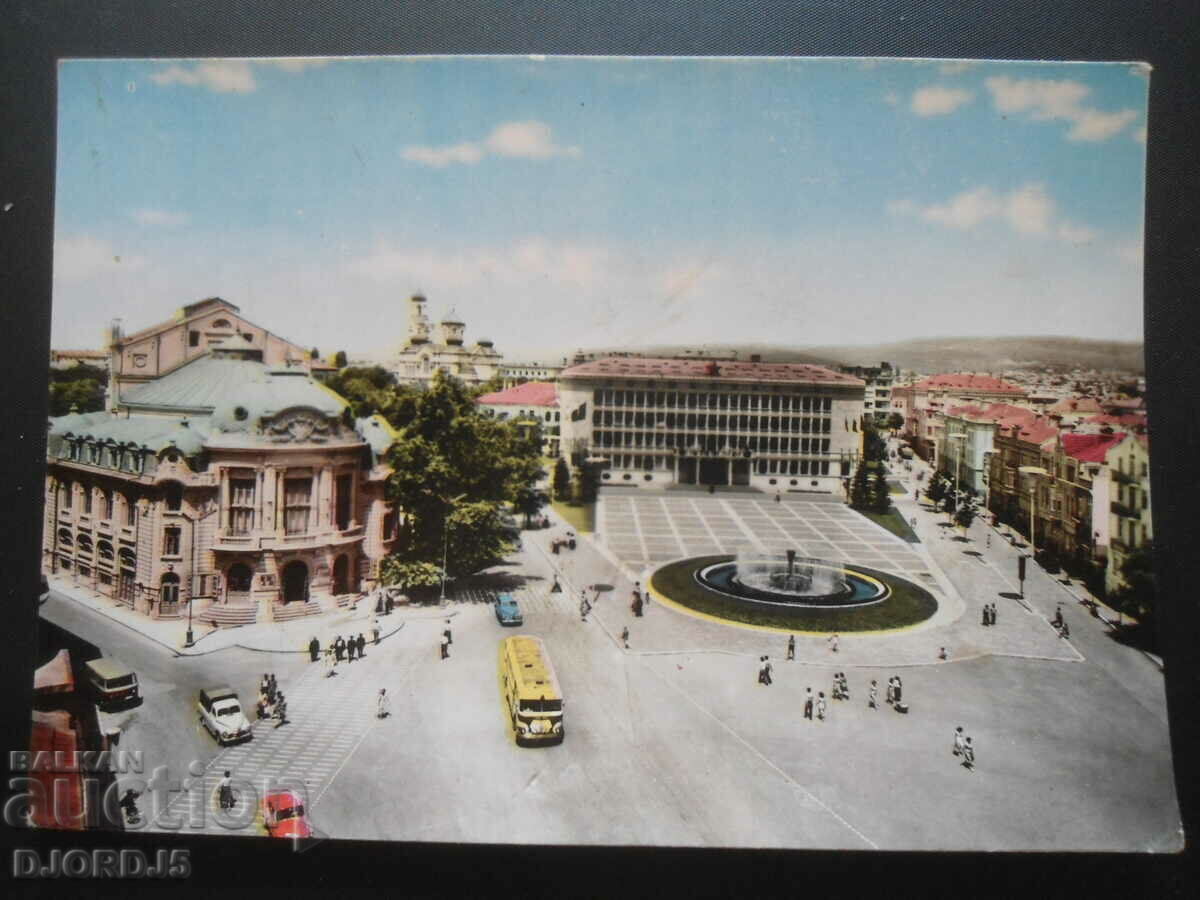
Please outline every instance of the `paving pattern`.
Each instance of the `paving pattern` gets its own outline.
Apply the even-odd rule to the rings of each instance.
[[[635,571],[684,557],[737,552],[751,548],[778,554],[793,548],[801,555],[841,562],[852,562],[905,577],[925,587],[936,587],[926,560],[905,541],[889,533],[842,504],[837,498],[804,499],[786,498],[779,502],[768,496],[742,495],[718,496],[685,496],[647,492],[634,495],[603,495],[597,507],[597,532],[621,565]]]

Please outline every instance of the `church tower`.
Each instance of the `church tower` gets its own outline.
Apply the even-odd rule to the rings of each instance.
[[[425,312],[426,298],[420,294],[413,294],[409,300],[409,317],[408,340],[409,345],[414,345],[428,343],[430,339],[430,324]]]

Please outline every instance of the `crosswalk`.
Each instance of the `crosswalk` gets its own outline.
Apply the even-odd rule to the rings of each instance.
[[[371,649],[367,649],[367,660],[338,667],[336,676],[326,677],[325,665],[313,665],[284,690],[289,710],[289,724],[279,726],[270,719],[252,723],[253,739],[221,750],[200,775],[192,777],[185,791],[175,795],[162,813],[150,824],[148,830],[177,832],[181,829],[191,833],[264,835],[260,801],[270,791],[289,788],[304,797],[310,822],[319,837],[320,797],[370,728],[377,723],[375,702],[378,674],[370,663]],[[232,812],[222,812],[217,801],[218,786],[226,770],[231,773],[235,795],[239,800]]]
[[[521,587],[506,591],[516,600],[524,616],[535,611],[563,611],[571,609],[571,600],[565,587],[562,592],[552,592],[549,587]],[[463,589],[453,593],[453,600],[457,603],[491,603],[496,592],[468,589]]]

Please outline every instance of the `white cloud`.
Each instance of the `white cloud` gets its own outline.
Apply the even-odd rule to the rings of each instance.
[[[985,186],[959,193],[946,204],[929,206],[920,211],[921,217],[937,224],[962,229],[970,228],[997,215],[1003,207],[1000,200],[991,189]]]
[[[408,161],[438,168],[453,164],[476,164],[483,158],[483,152],[479,145],[474,143],[465,142],[458,144],[440,147],[413,145],[403,148],[402,157]]]
[[[539,121],[514,121],[500,124],[481,142],[462,142],[446,146],[410,145],[402,149],[401,156],[408,161],[439,168],[454,164],[477,164],[487,155],[534,160],[542,160],[558,157],[577,157],[581,155],[580,147],[559,145],[554,142],[550,127]]]
[[[1019,233],[1039,235],[1046,234],[1054,212],[1054,205],[1041,184],[1028,184],[1013,192],[1005,198],[1003,212],[1010,225]]]
[[[1069,140],[1094,142],[1106,140],[1118,133],[1137,118],[1138,113],[1130,108],[1109,113],[1082,105],[1091,90],[1085,85],[1073,80],[1013,79],[1003,75],[985,79],[985,85],[990,93],[996,110],[1005,115],[1023,113],[1038,121],[1066,121],[1072,125],[1066,136]]]
[[[172,65],[150,76],[151,80],[162,86],[181,84],[189,86],[203,87],[219,93],[249,93],[255,91],[257,87],[251,66],[248,62],[237,60],[215,60],[197,63],[189,66],[183,65]]]
[[[70,283],[81,282],[100,277],[135,273],[145,269],[147,262],[145,258],[135,254],[123,253],[108,242],[91,236],[83,235],[56,239],[53,250],[54,263],[53,268],[55,282]]]
[[[915,91],[912,97],[910,106],[913,113],[925,117],[948,114],[954,111],[971,100],[974,96],[970,91],[936,85],[921,88]]]
[[[1052,236],[1064,242],[1078,245],[1091,244],[1099,233],[1086,226],[1058,217],[1055,204],[1043,184],[1030,182],[1006,194],[997,192],[985,185],[963,191],[944,203],[920,207],[907,200],[894,201],[887,204],[887,211],[894,215],[915,214],[926,221],[965,231],[988,221],[1002,221],[1018,234],[1033,236]]]
[[[497,155],[531,159],[545,159],[557,156],[579,156],[581,152],[579,148],[574,146],[561,146],[554,143],[549,126],[537,121],[507,122],[496,127],[485,141],[486,148]]]
[[[971,61],[964,61],[963,60],[946,62],[941,64],[938,70],[940,75],[945,76],[952,76],[965,73],[974,65]]]
[[[187,214],[162,210],[144,208],[135,210],[131,214],[133,219],[140,224],[148,226],[164,226],[169,227],[187,224],[189,218]]]
[[[326,66],[330,60],[315,58],[285,58],[259,61],[259,64],[272,66],[289,73],[296,74],[312,68],[320,68]]]

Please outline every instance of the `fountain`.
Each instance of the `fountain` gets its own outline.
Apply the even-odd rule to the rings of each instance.
[[[802,606],[835,607],[863,606],[881,602],[888,596],[889,588],[878,579],[839,564],[816,558],[799,556],[795,550],[773,553],[754,548],[742,548],[733,560],[706,566],[696,571],[695,577],[702,584],[725,595],[754,602]]]

